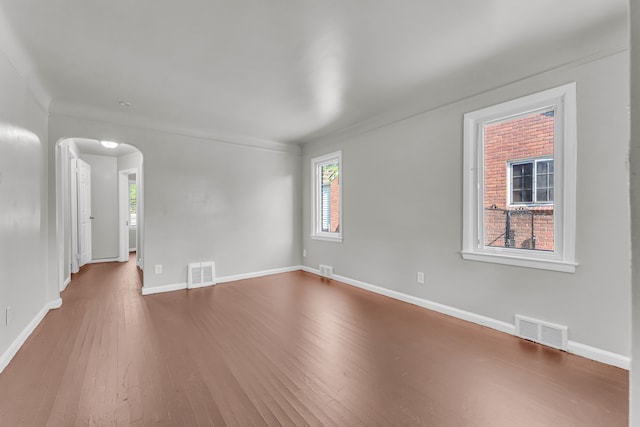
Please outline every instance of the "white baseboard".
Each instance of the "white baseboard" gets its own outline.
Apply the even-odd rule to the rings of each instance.
[[[114,258],[94,259],[91,260],[86,263],[88,264],[102,263],[111,262],[121,262],[118,256]]]
[[[61,292],[65,290],[71,281],[71,276],[67,277],[69,278],[66,278],[62,286]]]
[[[195,287],[190,289],[195,289],[210,286],[214,286],[217,284],[265,276],[301,270],[303,266],[294,266],[290,267],[280,268],[249,273],[218,277],[216,279],[216,283],[209,285]],[[187,289],[189,288],[186,282],[182,283],[152,287],[142,287],[142,295],[148,295]]]
[[[174,291],[179,290],[187,289],[187,283],[181,283],[166,285],[151,287],[147,287],[143,286],[141,290],[142,295],[150,295],[154,294]]]
[[[241,280],[260,277],[276,274],[298,271],[302,269],[302,266],[291,266],[293,267],[288,267],[273,269],[250,273],[235,275],[225,276],[216,278],[217,283],[223,283]]]
[[[218,282],[216,281],[212,283],[196,284],[189,286],[187,283],[187,289],[189,289],[189,290],[202,288],[214,286],[218,284]],[[217,280],[217,279],[218,278],[214,279]]]
[[[18,351],[49,311],[49,310],[61,307],[63,299],[59,298],[46,304],[36,315],[16,338],[5,352],[0,357],[0,373],[5,369]]]
[[[621,368],[626,370],[630,370],[631,362],[630,358],[622,355],[586,345],[569,340],[567,344],[567,352],[571,353],[593,360],[603,363]]]
[[[333,275],[333,279],[366,290],[438,312],[454,317],[494,329],[511,335],[515,335],[515,325],[470,312],[420,298],[353,279],[338,275]],[[610,365],[629,370],[631,362],[629,357],[607,351],[569,340],[568,345],[567,352]],[[313,274],[320,275],[319,270],[303,265],[302,270]]]

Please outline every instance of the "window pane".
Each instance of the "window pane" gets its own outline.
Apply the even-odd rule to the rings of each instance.
[[[512,198],[514,203],[517,203],[522,202],[522,191],[520,190],[514,190],[513,193]]]
[[[136,183],[129,183],[129,213],[130,217],[129,222],[130,226],[133,227],[137,226],[137,187]]]
[[[541,160],[537,162],[536,190],[536,203],[545,203],[552,202],[553,200],[550,190],[553,186],[553,160]]]
[[[514,190],[521,190],[523,187],[523,179],[520,177],[515,177],[517,178],[513,178],[513,182],[512,186]]]
[[[548,176],[546,175],[542,175],[538,174],[537,177],[536,186],[538,189],[542,188],[546,188],[548,185]]]
[[[539,175],[542,174],[546,174],[548,171],[548,163],[546,162],[538,162],[537,165],[537,172]]]
[[[548,203],[553,201],[553,162],[554,146],[553,136],[555,115],[546,110],[511,119],[484,125],[483,130],[484,218],[484,246],[550,251],[554,249],[554,224],[553,205]]]
[[[321,231],[329,232],[330,222],[330,214],[329,216],[331,202],[330,197],[330,185],[323,185],[322,189],[321,220]]]
[[[338,162],[333,162],[324,164],[320,166],[321,187],[321,198],[320,223],[321,231],[326,232],[339,232],[340,209],[339,205],[340,201],[339,172]]]

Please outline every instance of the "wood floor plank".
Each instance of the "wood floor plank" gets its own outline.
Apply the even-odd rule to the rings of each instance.
[[[377,425],[486,426],[625,426],[628,421],[628,372],[515,338],[509,335],[302,272],[287,273],[197,289],[141,297],[141,279],[133,256],[128,263],[91,264],[82,268],[62,295],[63,307],[48,314],[0,377],[0,424],[10,426],[283,426],[373,426]]]

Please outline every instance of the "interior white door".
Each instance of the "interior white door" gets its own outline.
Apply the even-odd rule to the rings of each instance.
[[[77,163],[78,218],[78,236],[79,266],[82,266],[91,261],[92,255],[91,249],[92,245],[91,228],[91,169],[90,165],[78,158]]]
[[[77,273],[79,270],[79,254],[78,231],[79,227],[78,216],[78,185],[77,187],[78,169],[77,158],[70,158],[70,165],[69,173],[70,177],[70,219],[71,267],[71,273]]]

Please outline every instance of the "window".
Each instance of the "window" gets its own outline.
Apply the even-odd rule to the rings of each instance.
[[[129,226],[132,228],[137,226],[137,185],[135,181],[129,181],[129,215],[130,217],[129,222]]]
[[[466,114],[464,118],[464,188],[463,259],[570,272],[575,272],[575,232],[576,124],[575,83],[560,87]]]
[[[515,205],[553,204],[553,188],[554,182],[553,159],[537,159],[527,161],[509,162],[510,183],[511,187],[509,194],[511,195],[510,204]]]
[[[342,242],[342,233],[341,224],[342,220],[341,179],[341,151],[311,159],[313,207],[312,210],[313,213],[311,237],[315,239],[339,242]]]

